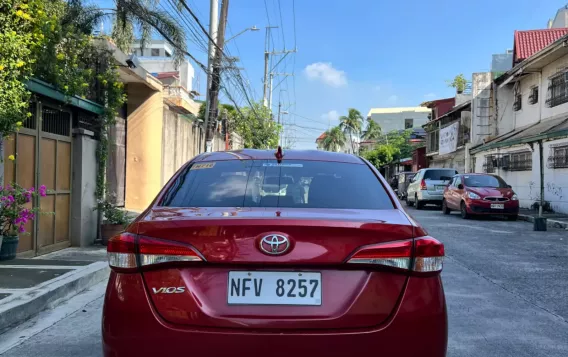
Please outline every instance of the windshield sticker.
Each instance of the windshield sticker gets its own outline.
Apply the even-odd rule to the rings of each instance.
[[[208,169],[212,168],[216,165],[215,164],[214,162],[210,163],[201,163],[195,164],[189,169],[191,170]]]
[[[298,167],[302,168],[303,164],[282,163],[263,163],[263,167]]]

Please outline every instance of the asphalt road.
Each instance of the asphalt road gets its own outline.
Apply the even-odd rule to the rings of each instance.
[[[511,222],[495,219],[462,220],[458,215],[445,216],[437,209],[432,208],[420,211],[410,207],[409,213],[422,223],[429,233],[445,243],[447,257],[443,274],[449,313],[449,357],[483,356],[516,357],[564,357],[568,356],[568,230],[550,230],[546,232],[532,232],[532,225],[526,222]],[[104,285],[90,292],[93,297],[89,304],[78,306],[75,301],[70,313],[50,327],[35,331],[13,331],[12,335],[22,334],[20,344],[4,353],[2,357],[50,357],[101,356],[100,345],[100,312]],[[71,309],[65,304],[48,313],[57,314],[57,309]],[[3,343],[0,335],[0,351]]]

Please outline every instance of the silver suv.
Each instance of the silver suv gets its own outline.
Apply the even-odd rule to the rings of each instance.
[[[441,205],[443,198],[444,189],[454,175],[458,174],[458,171],[454,169],[444,168],[426,168],[418,171],[411,181],[407,189],[406,202],[407,206],[412,206],[416,203],[416,209],[422,209],[425,204],[434,204]]]

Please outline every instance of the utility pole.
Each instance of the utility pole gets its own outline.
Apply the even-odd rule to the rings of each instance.
[[[263,94],[263,105],[271,110],[271,106],[272,98],[271,100],[272,90],[272,80],[274,75],[279,75],[276,73],[272,73],[272,70],[269,70],[270,56],[273,55],[286,55],[290,53],[295,53],[296,49],[292,50],[274,51],[270,51],[270,30],[274,28],[278,28],[278,26],[267,26],[266,29],[265,39],[264,66]]]
[[[273,77],[276,76],[294,76],[294,74],[290,73],[279,73],[273,72],[271,73],[270,74],[269,87],[268,92],[269,90],[269,94],[268,107],[271,112],[272,108],[272,101],[273,85],[272,87],[273,81]]]
[[[213,68],[210,92],[210,102],[209,119],[206,123],[205,132],[205,145],[206,151],[213,146],[211,144],[213,134],[209,125],[217,119],[218,107],[218,97],[220,86],[220,75],[223,52],[225,30],[227,21],[228,13],[229,0],[222,0],[221,11],[218,31],[217,36],[217,45],[213,64]]]
[[[208,45],[208,70],[206,74],[207,75],[206,100],[206,106],[204,122],[204,126],[206,139],[205,142],[205,152],[207,149],[207,135],[209,123],[210,104],[211,100],[210,95],[211,95],[210,91],[212,79],[213,66],[214,62],[216,49],[215,44],[215,40],[217,36],[218,24],[218,0],[210,0],[210,11],[209,34],[211,39]]]

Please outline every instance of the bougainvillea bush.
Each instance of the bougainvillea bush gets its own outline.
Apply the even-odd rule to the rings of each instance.
[[[25,232],[25,224],[29,221],[33,220],[40,211],[39,208],[29,208],[25,207],[36,197],[44,197],[47,193],[46,187],[42,185],[37,192],[34,188],[26,189],[16,184],[12,184],[4,187],[0,187],[0,234],[4,236],[14,236]]]

